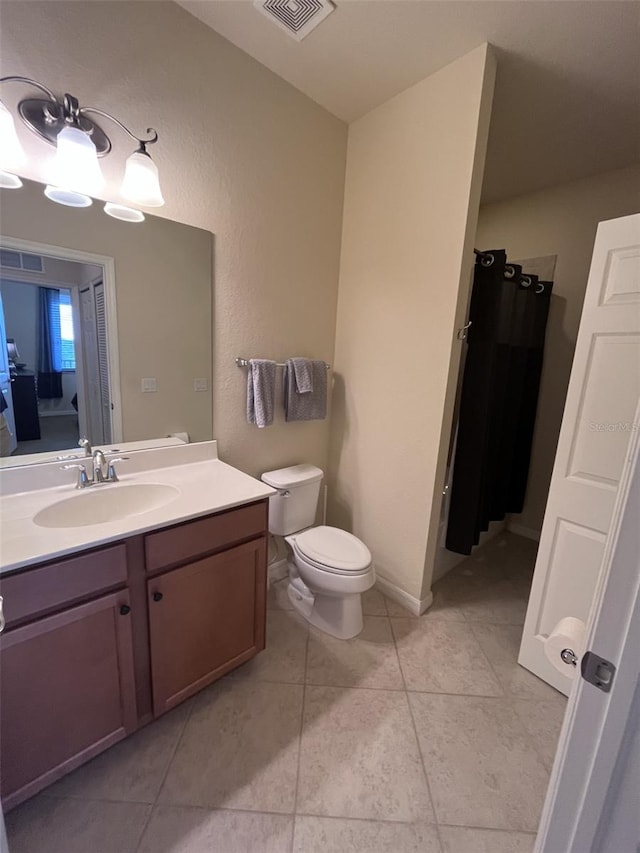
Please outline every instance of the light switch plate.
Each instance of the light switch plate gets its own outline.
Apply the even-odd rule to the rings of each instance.
[[[157,392],[157,382],[156,378],[143,378],[141,381],[141,389],[143,393],[152,392]]]
[[[204,392],[208,391],[208,378],[194,378],[194,390],[197,392]]]

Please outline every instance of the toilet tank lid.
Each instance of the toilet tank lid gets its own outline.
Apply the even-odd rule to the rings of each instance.
[[[323,471],[317,467],[309,464],[300,464],[263,473],[261,480],[274,488],[281,489],[285,489],[308,484],[321,480],[323,476]]]

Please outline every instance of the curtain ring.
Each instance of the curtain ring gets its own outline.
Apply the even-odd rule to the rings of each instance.
[[[513,279],[515,275],[515,269],[514,267],[510,265],[506,265],[505,267],[504,276],[506,279]]]
[[[523,275],[521,277],[521,282],[522,286],[526,288],[530,286],[531,286],[532,282],[531,276]]]
[[[536,286],[536,293],[543,293],[545,289],[545,287],[543,283],[538,282]]]
[[[461,328],[457,329],[457,340],[463,341],[467,339],[467,330],[472,326],[472,321],[469,321],[466,325]]]
[[[493,265],[495,258],[493,254],[489,253],[483,253],[481,256],[481,265],[485,267],[489,267]]]

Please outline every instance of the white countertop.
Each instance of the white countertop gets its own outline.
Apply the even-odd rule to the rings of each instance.
[[[0,508],[0,574],[82,550],[102,545],[148,531],[262,499],[276,492],[268,485],[224,463],[217,458],[217,447],[214,441],[131,453],[129,461],[118,464],[120,483],[91,486],[87,491],[118,488],[129,483],[152,483],[173,486],[179,492],[175,499],[162,506],[114,521],[77,527],[51,528],[38,526],[33,519],[38,512],[59,501],[76,496],[82,497],[82,491],[75,489],[75,471],[60,471],[60,463],[13,470],[2,474],[2,500]]]

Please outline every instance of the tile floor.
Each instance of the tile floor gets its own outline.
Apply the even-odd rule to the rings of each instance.
[[[365,629],[357,639],[340,642],[309,628],[291,609],[283,581],[273,586],[269,593],[268,649],[251,662],[7,815],[10,853],[531,853],[566,699],[515,663],[535,555],[535,544],[505,533],[462,563],[434,587],[434,606],[418,619],[374,589],[364,597]]]

